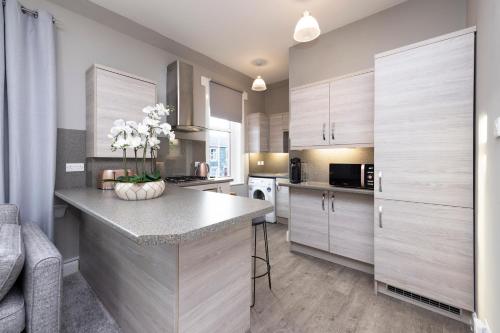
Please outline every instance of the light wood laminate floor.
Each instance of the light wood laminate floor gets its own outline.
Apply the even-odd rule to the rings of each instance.
[[[280,333],[332,332],[337,333],[408,333],[421,332],[452,333],[471,332],[467,325],[381,294],[374,295],[373,276],[338,265],[303,255],[291,253],[285,238],[287,227],[281,224],[268,224],[268,232],[272,270],[272,292],[268,287],[266,277],[258,279],[256,291],[256,305],[251,311],[251,333],[267,332]],[[264,251],[262,229],[258,228],[258,254],[263,255]],[[263,271],[265,267],[259,263],[258,268]]]

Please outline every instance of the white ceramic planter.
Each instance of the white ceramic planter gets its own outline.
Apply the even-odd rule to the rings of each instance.
[[[158,181],[145,183],[124,183],[116,182],[114,190],[116,194],[120,199],[132,201],[153,199],[158,197],[162,195],[165,189],[165,183],[162,179]]]

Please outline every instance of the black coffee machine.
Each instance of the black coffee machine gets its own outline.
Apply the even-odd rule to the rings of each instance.
[[[292,158],[290,161],[290,183],[297,184],[301,182],[301,162],[300,158]]]

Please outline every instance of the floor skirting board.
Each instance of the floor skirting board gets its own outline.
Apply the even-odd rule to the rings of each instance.
[[[75,258],[71,258],[64,261],[63,266],[63,277],[69,276],[70,275],[79,271],[79,257],[73,257]]]
[[[355,260],[320,250],[315,249],[310,247],[295,243],[290,243],[290,249],[292,252],[304,254],[319,258],[325,260],[338,264],[373,275],[374,271],[373,265],[365,263]]]

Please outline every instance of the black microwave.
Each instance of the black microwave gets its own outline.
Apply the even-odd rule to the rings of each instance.
[[[329,181],[330,185],[334,186],[355,188],[359,188],[374,189],[374,164],[329,164]]]

